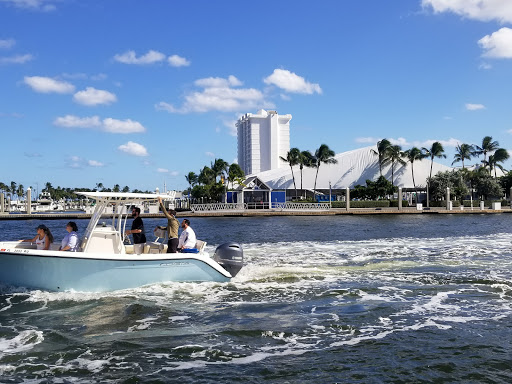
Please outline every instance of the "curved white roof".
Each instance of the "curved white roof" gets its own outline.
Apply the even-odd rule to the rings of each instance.
[[[351,188],[357,185],[366,185],[366,179],[375,180],[380,176],[378,157],[372,150],[377,150],[376,145],[341,153],[334,156],[338,164],[322,164],[318,171],[317,189],[329,189],[329,181],[333,189],[343,189],[347,187]],[[294,189],[290,166],[258,173],[258,178],[273,189]],[[414,188],[410,163],[404,166],[395,163],[394,178],[394,185],[406,188]],[[416,187],[425,186],[426,180],[430,173],[431,160],[427,159],[414,162],[414,176]],[[316,168],[308,168],[304,167],[302,185],[303,189],[313,189],[315,180]],[[453,170],[454,168],[433,162],[432,176],[440,172]],[[300,189],[301,178],[299,166],[294,166],[293,171],[297,188]],[[383,167],[382,174],[391,181],[391,164]]]

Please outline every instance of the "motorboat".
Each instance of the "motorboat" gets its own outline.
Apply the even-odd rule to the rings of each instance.
[[[133,245],[126,244],[125,232],[129,215],[128,206],[154,202],[160,197],[165,201],[170,195],[160,194],[105,192],[75,192],[96,201],[94,211],[82,238],[77,252],[59,251],[59,244],[52,244],[49,250],[37,250],[35,244],[17,241],[0,242],[0,283],[3,284],[52,291],[73,291],[99,292],[133,288],[163,282],[229,282],[243,266],[243,251],[241,245],[234,243],[226,243],[219,245],[212,257],[205,249],[206,242],[198,240],[196,246],[195,253],[166,253],[167,243],[157,236],[156,241],[146,243],[142,254],[138,255],[133,253]],[[102,220],[107,219],[108,223]]]

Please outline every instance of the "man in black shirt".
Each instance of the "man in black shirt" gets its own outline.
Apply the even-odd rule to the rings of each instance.
[[[146,240],[143,222],[140,216],[140,208],[136,207],[132,207],[132,215],[134,218],[131,228],[131,230],[127,230],[126,233],[127,235],[131,234],[133,235],[134,249],[134,254],[140,255],[143,251]]]

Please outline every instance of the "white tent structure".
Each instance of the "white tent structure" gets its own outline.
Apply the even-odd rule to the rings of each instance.
[[[336,164],[322,164],[319,169],[316,190],[329,190],[329,185],[334,190],[339,189],[352,188],[357,185],[366,185],[366,180],[376,180],[380,175],[378,156],[372,151],[377,151],[376,145],[341,153],[335,155]],[[265,171],[257,174],[258,178],[274,190],[294,189],[292,174],[289,166],[287,167]],[[406,188],[414,188],[411,165],[408,161],[405,166],[395,163],[394,176],[394,186]],[[426,187],[426,179],[430,176],[431,159],[425,159],[414,162],[414,179],[417,188]],[[302,189],[313,190],[315,181],[316,168],[304,168],[302,178]],[[452,171],[454,168],[433,162],[432,176],[439,172]],[[300,189],[301,179],[299,165],[293,167],[297,189]],[[382,173],[389,181],[392,173],[391,165],[383,166]]]

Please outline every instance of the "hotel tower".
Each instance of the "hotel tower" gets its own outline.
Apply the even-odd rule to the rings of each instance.
[[[278,115],[276,111],[266,111],[262,109],[255,114],[247,113],[236,122],[238,143],[238,163],[246,175],[254,174],[268,170],[280,168],[288,166],[286,162],[280,160],[280,156],[286,158],[287,154],[290,149],[290,138],[289,123],[292,117],[290,114],[282,115]]]

